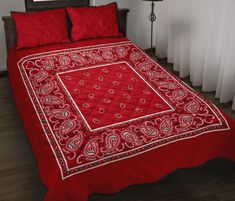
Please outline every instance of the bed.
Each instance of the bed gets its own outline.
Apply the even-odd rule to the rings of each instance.
[[[49,189],[44,201],[86,201],[91,194],[96,193],[108,194],[117,192],[130,185],[155,182],[176,169],[197,166],[213,158],[222,157],[235,160],[235,122],[209,101],[166,70],[147,55],[138,47],[125,37],[113,37],[99,38],[68,43],[46,45],[34,48],[26,48],[18,50],[15,48],[16,34],[14,23],[10,17],[4,17],[7,36],[8,57],[7,61],[8,73],[15,101],[38,164],[40,176],[43,184]],[[119,11],[119,20],[120,30],[125,34],[127,9]],[[89,1],[79,1],[78,6],[89,6]],[[51,8],[47,5],[40,4],[39,9]],[[36,9],[34,4],[30,4],[31,11]]]

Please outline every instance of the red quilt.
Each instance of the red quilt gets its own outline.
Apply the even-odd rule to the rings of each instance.
[[[8,62],[10,77],[15,99],[38,162],[43,183],[47,186],[49,190],[46,200],[69,201],[84,201],[92,193],[113,193],[128,185],[132,184],[155,181],[176,168],[196,166],[212,158],[221,156],[235,159],[235,152],[232,148],[235,144],[234,122],[222,113],[218,108],[171,74],[140,50],[136,45],[125,39],[101,39],[65,45],[49,46],[45,48],[30,49],[11,52]]]

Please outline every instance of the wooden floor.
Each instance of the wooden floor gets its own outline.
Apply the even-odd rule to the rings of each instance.
[[[91,196],[90,201],[235,201],[235,163],[231,161],[223,159],[215,159],[198,168],[178,170],[167,176],[160,181],[152,184],[132,186],[116,194],[108,196],[100,195],[95,195]],[[47,191],[41,184],[36,163],[32,154],[31,148],[20,120],[13,100],[7,76],[0,79],[0,201],[42,201]],[[205,96],[211,98],[213,102],[224,110],[228,114],[235,119],[235,114],[231,110],[231,103],[220,105],[218,100],[213,99],[214,93],[205,93]],[[171,66],[167,65],[169,68],[171,71]],[[188,83],[188,78],[184,79]],[[195,89],[200,90],[200,88]]]

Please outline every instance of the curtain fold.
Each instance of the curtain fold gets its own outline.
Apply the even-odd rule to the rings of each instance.
[[[235,12],[235,0],[165,0],[158,8],[157,38],[156,51],[157,56],[162,57],[167,57],[169,63],[174,63],[174,70],[179,71],[181,77],[185,77],[189,75],[191,81],[194,86],[202,86],[203,91],[216,91],[216,98],[219,98],[222,103],[224,103],[232,100],[235,101]],[[233,109],[235,109],[235,102],[233,103]]]

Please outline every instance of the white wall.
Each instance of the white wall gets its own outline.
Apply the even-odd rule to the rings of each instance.
[[[117,3],[119,8],[129,8],[130,10],[128,16],[127,37],[139,46],[144,49],[150,47],[150,21],[149,23],[148,18],[150,11],[150,2],[139,0],[116,0]],[[0,16],[9,15],[11,11],[24,11],[24,0],[0,0]],[[0,70],[6,68],[6,49],[5,42],[4,27],[2,22],[0,19]],[[115,0],[91,0],[91,5],[100,5],[108,3],[115,1]],[[157,9],[162,6],[160,5],[165,1],[154,4],[157,6],[155,10],[158,15]],[[154,44],[156,44],[156,30],[154,30]],[[156,28],[157,23],[155,23]]]
[[[10,15],[10,11],[24,11],[24,0],[1,0],[0,3],[0,17],[5,16],[6,16]],[[5,39],[4,26],[2,21],[0,18],[0,70],[5,69],[6,67],[6,50]]]

